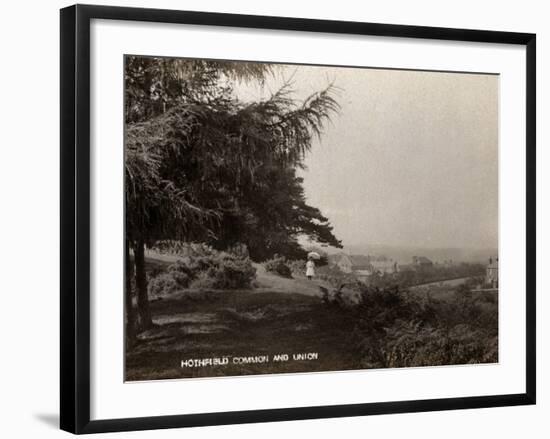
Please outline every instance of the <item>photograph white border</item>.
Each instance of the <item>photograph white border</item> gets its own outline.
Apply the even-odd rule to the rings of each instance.
[[[525,50],[523,46],[329,34],[101,20],[91,22],[91,144],[91,287],[90,291],[91,331],[91,419],[102,419],[261,409],[520,393],[525,393],[525,248],[526,177],[525,172]],[[499,260],[500,270],[499,313],[499,364],[253,376],[123,383],[123,308],[124,304],[123,229],[124,225],[123,204],[123,54],[133,54],[295,63],[498,73],[500,77],[499,141]]]

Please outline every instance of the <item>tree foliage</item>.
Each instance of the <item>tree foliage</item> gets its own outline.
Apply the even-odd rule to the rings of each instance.
[[[222,250],[240,242],[248,246],[254,259],[263,259],[276,253],[297,252],[297,235],[304,234],[320,242],[340,246],[326,217],[318,209],[306,204],[301,178],[296,176],[296,168],[302,166],[305,153],[311,149],[312,137],[321,134],[323,125],[339,108],[334,96],[336,89],[331,85],[300,103],[292,99],[292,84],[288,82],[269,98],[260,102],[245,103],[238,100],[231,91],[231,79],[260,79],[270,72],[271,67],[255,63],[230,63],[203,61],[188,61],[129,57],[127,64],[126,192],[127,200],[127,226],[129,237],[142,236],[146,242],[163,239],[203,240]]]
[[[246,244],[252,259],[265,259],[277,252],[296,257],[302,250],[297,241],[298,234],[305,234],[316,240],[336,246],[340,246],[326,217],[317,209],[306,204],[301,179],[296,176],[296,169],[303,166],[304,155],[312,148],[312,137],[321,135],[323,126],[339,109],[335,96],[336,88],[331,84],[299,103],[292,98],[292,85],[289,81],[267,99],[256,102],[242,102],[234,92],[235,81],[255,81],[262,83],[267,75],[274,74],[275,67],[269,64],[127,56],[125,62],[125,173],[127,261],[132,247],[135,258],[135,270],[128,266],[127,276],[135,275],[137,294],[139,325],[144,330],[152,325],[148,304],[144,254],[144,248],[159,240],[201,241],[220,249],[227,249],[240,244]]]

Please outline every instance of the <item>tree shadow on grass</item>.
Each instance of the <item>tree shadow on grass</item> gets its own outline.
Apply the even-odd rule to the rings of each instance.
[[[128,381],[159,379],[173,379],[189,377],[232,376],[273,373],[288,373],[351,369],[358,367],[357,352],[351,342],[352,322],[340,309],[323,304],[321,298],[297,293],[265,292],[260,293],[227,291],[213,295],[207,300],[190,300],[184,296],[153,302],[151,309],[155,326],[148,331],[139,334],[136,346],[126,353],[127,377]],[[244,366],[230,366],[222,368],[186,369],[181,367],[181,360],[189,358],[207,358],[300,353],[313,352],[319,355],[319,361],[307,362],[292,361],[287,363],[274,363]]]

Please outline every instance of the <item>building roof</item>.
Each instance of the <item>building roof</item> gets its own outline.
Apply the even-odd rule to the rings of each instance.
[[[394,261],[384,256],[353,255],[349,255],[342,253],[333,258],[334,263],[338,263],[344,259],[350,260],[352,270],[358,272],[368,272],[370,273],[374,270],[393,268],[394,266]]]
[[[420,264],[432,264],[432,261],[426,257],[422,256],[418,256],[417,258],[416,256],[416,262]]]

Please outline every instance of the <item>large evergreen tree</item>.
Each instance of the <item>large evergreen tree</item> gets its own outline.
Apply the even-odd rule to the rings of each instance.
[[[311,149],[313,136],[321,134],[323,125],[338,109],[332,84],[300,103],[293,101],[291,84],[286,84],[267,100],[250,103],[239,102],[231,87],[237,79],[262,81],[273,70],[267,64],[126,57],[126,218],[127,260],[133,248],[134,264],[127,264],[127,276],[135,275],[140,326],[145,329],[151,325],[145,273],[144,248],[159,239],[202,240],[222,249],[238,243],[246,243],[253,259],[261,260],[277,253],[297,256],[301,249],[296,238],[302,233],[319,242],[340,246],[328,221],[319,210],[306,204],[301,179],[296,176],[296,169],[302,165],[305,153]],[[127,281],[127,303],[131,303],[131,283]],[[130,328],[135,326],[131,311],[127,316]]]

